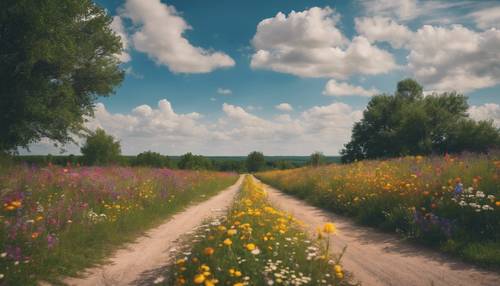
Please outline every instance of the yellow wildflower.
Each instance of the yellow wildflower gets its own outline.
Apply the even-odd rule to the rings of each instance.
[[[323,227],[323,232],[325,233],[334,234],[336,232],[336,228],[334,224],[332,223],[326,223]]]

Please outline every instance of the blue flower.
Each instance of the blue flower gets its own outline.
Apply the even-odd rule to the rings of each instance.
[[[454,194],[457,195],[461,194],[463,191],[463,184],[461,183],[457,183],[456,187],[455,188]]]

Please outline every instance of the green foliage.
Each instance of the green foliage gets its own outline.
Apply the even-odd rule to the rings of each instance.
[[[316,152],[312,154],[311,154],[310,158],[312,166],[317,167],[323,164],[325,160],[325,157],[322,152]]]
[[[114,140],[114,137],[106,134],[104,130],[98,128],[94,133],[88,136],[85,145],[81,148],[81,152],[83,155],[83,159],[86,164],[91,165],[105,165],[118,162],[121,152],[120,142]]]
[[[500,130],[494,127],[492,122],[486,121],[474,121],[468,117],[467,111],[469,107],[465,96],[454,92],[430,95],[423,97],[422,88],[415,80],[407,79],[398,83],[397,91],[394,96],[386,95],[379,95],[372,98],[363,114],[362,120],[354,125],[350,142],[346,144],[341,152],[343,162],[350,162],[358,160],[374,158],[394,157],[406,155],[457,153],[465,151],[483,152],[500,147]]]
[[[0,150],[14,151],[19,147],[24,147],[45,137],[60,143],[72,141],[71,134],[81,132],[86,116],[93,116],[94,102],[98,96],[108,96],[113,92],[113,88],[123,80],[123,71],[119,69],[119,61],[114,55],[120,52],[122,48],[119,37],[110,29],[112,19],[105,11],[91,0],[42,0],[38,1],[18,0],[2,0],[0,4],[0,120]]]
[[[264,156],[262,152],[252,151],[247,157],[246,162],[247,170],[250,172],[256,172],[263,169],[265,166],[265,160]]]
[[[139,154],[137,156],[133,161],[132,164],[136,166],[146,166],[162,168],[163,167],[169,167],[171,166],[171,162],[168,156],[164,156],[158,153],[150,151],[146,151]]]
[[[208,170],[212,169],[212,164],[211,160],[208,159],[201,155],[194,155],[190,152],[187,153],[181,156],[180,160],[177,165],[180,169],[201,170]]]

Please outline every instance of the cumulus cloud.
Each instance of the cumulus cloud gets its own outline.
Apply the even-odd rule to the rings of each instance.
[[[174,7],[162,3],[158,0],[143,1],[141,0],[127,0],[123,10],[123,16],[131,19],[135,26],[135,29],[131,36],[131,40],[135,49],[146,54],[158,64],[167,66],[172,72],[179,73],[207,73],[219,68],[224,68],[234,66],[235,62],[231,57],[224,53],[220,52],[207,50],[203,48],[194,46],[183,36],[186,30],[192,29],[179,14]]]
[[[288,103],[281,103],[275,106],[276,109],[281,111],[288,112],[293,111],[293,107]]]
[[[499,127],[500,129],[500,106],[499,104],[491,103],[487,103],[487,104],[475,106],[471,106],[469,109],[469,116],[474,119],[479,120],[492,120],[495,126]]]
[[[199,113],[179,113],[175,111],[169,101],[162,99],[155,108],[148,105],[141,105],[126,113],[111,113],[101,102],[95,106],[95,117],[87,123],[87,127],[92,130],[100,127],[120,140],[124,154],[136,154],[146,150],[151,150],[167,154],[182,154],[189,151],[209,155],[239,155],[246,154],[254,150],[260,150],[267,154],[285,155],[294,154],[303,154],[308,155],[316,150],[320,150],[327,154],[336,154],[349,139],[353,123],[361,118],[362,110],[355,110],[345,103],[335,103],[324,106],[314,106],[294,116],[283,114],[268,118],[258,116],[243,107],[226,103],[222,104],[222,115],[213,121],[207,121]],[[57,153],[57,149],[52,146],[50,141],[46,140],[32,146],[33,151],[40,154]],[[79,147],[71,145],[67,148],[69,153],[79,153]]]
[[[392,46],[396,48],[400,48],[407,44],[410,40],[413,34],[406,26],[398,24],[397,22],[389,18],[383,17],[366,17],[362,18],[355,18],[355,27],[358,34],[362,35],[367,38],[370,42],[383,41],[389,42]]]
[[[374,88],[368,89],[358,86],[351,85],[345,82],[338,82],[332,79],[327,82],[323,91],[323,95],[340,96],[347,96],[351,95],[360,96],[364,96],[368,97],[378,93],[380,93],[380,91]]]
[[[225,95],[230,95],[232,94],[232,90],[224,88],[218,88],[217,91],[218,94]]]
[[[459,25],[455,25],[451,27],[437,27],[425,25],[414,34],[410,44],[411,48],[408,58],[408,67],[415,77],[430,88],[438,90],[454,90],[465,92],[496,85],[500,83],[500,36],[500,30],[493,29],[482,32],[476,32]]]
[[[274,17],[262,20],[257,27],[257,31],[252,40],[252,44],[255,50],[251,60],[251,67],[257,69],[269,69],[274,71],[292,74],[304,77],[326,77],[345,78],[353,74],[379,74],[387,72],[397,67],[393,57],[391,54],[374,46],[363,36],[358,36],[350,40],[345,37],[336,26],[339,16],[329,7],[322,8],[315,7],[299,12],[292,11],[288,16],[280,12]]]
[[[357,31],[371,41],[384,41],[389,43],[395,48],[403,48],[408,50],[407,63],[407,71],[427,88],[435,91],[452,90],[463,92],[468,92],[479,89],[494,86],[500,83],[500,31],[494,28],[484,31],[475,31],[461,25],[442,26],[424,25],[415,31],[411,31],[407,26],[399,24],[392,20],[385,18],[368,18],[356,19],[356,27]]]
[[[497,28],[500,29],[500,6],[496,6],[498,7],[490,7],[473,12],[468,15],[470,17],[475,21],[477,27],[481,29]]]
[[[110,24],[111,29],[115,32],[118,37],[119,35],[122,45],[123,49],[121,53],[117,55],[118,59],[122,62],[128,62],[132,59],[131,58],[128,52],[129,46],[128,38],[124,28],[123,23],[121,17],[117,16],[114,16],[111,25]]]

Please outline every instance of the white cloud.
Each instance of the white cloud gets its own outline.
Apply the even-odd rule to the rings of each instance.
[[[304,77],[326,77],[345,78],[353,74],[367,74],[371,75],[384,73],[396,68],[397,66],[391,54],[370,44],[368,40],[362,36],[354,37],[351,42],[337,29],[336,24],[339,17],[330,7],[322,8],[315,7],[301,12],[292,11],[288,16],[280,12],[275,17],[262,20],[257,27],[257,31],[252,41],[255,51],[251,60],[251,67],[257,69],[268,69],[279,72],[288,73]]]
[[[288,114],[277,115],[268,119],[255,115],[239,106],[225,103],[222,106],[222,115],[214,121],[206,121],[199,113],[176,113],[168,100],[162,99],[155,108],[148,105],[140,105],[127,114],[109,112],[103,104],[97,104],[95,108],[95,117],[88,122],[87,127],[92,130],[101,128],[121,141],[123,154],[136,154],[146,150],[151,150],[167,154],[182,154],[189,151],[207,155],[239,155],[246,154],[254,150],[260,150],[267,154],[285,155],[294,154],[303,154],[307,155],[319,149],[327,154],[336,154],[349,139],[353,123],[361,118],[362,110],[354,110],[349,105],[342,103],[335,103],[324,106],[315,106],[308,109],[295,116]],[[38,154],[57,153],[57,149],[51,146],[51,142],[46,140],[32,146],[32,150]],[[70,153],[79,153],[77,145],[67,146]]]
[[[452,8],[459,7],[473,6],[475,4],[479,4],[471,1],[451,1],[429,0],[359,0],[366,15],[371,16],[378,16],[394,18],[403,21],[410,21],[419,18],[425,19],[427,23],[430,22],[446,22],[447,19],[456,17]]]
[[[218,88],[217,91],[218,94],[225,95],[230,95],[232,94],[232,90],[223,88]]]
[[[356,20],[356,27],[359,32],[372,41],[386,41],[396,48],[402,47],[408,50],[407,63],[407,71],[427,88],[435,91],[454,90],[461,92],[468,92],[479,89],[494,86],[500,83],[500,30],[493,28],[482,32],[475,31],[461,25],[441,26],[424,25],[415,31],[411,31],[406,26],[398,24],[392,20],[381,18],[365,18]]]
[[[500,39],[500,30],[493,29],[482,32],[476,32],[460,25],[455,25],[449,28],[426,25],[415,32],[410,44],[411,49],[408,58],[408,67],[411,73],[427,87],[436,90],[454,90],[465,92],[496,85],[500,83]]]
[[[487,104],[476,106],[471,106],[469,109],[469,113],[470,117],[476,120],[492,120],[495,126],[499,128],[500,128],[500,106],[499,104],[491,103],[485,103]]]
[[[368,90],[363,88],[363,87],[351,85],[345,82],[338,82],[334,79],[330,79],[326,84],[323,92],[324,95],[341,96],[347,96],[351,95],[371,97],[375,94],[379,93],[379,90],[372,88]]]
[[[494,27],[500,29],[500,6],[496,6],[498,7],[490,7],[482,9],[478,11],[472,12],[467,16],[472,17],[475,22],[477,27],[483,29],[488,29]]]
[[[128,68],[127,66],[124,70],[127,75],[129,75],[134,78],[138,79],[142,79],[145,77],[141,74],[136,72],[135,71],[130,65]]]
[[[293,111],[293,107],[288,103],[281,103],[277,105],[274,107],[278,110],[286,112],[290,112]]]
[[[378,15],[391,17],[396,18],[403,20],[410,20],[415,18],[422,13],[417,3],[417,0],[362,0],[361,3],[367,14],[372,15]]]
[[[355,18],[355,27],[358,34],[362,35],[367,38],[370,42],[383,41],[389,42],[392,46],[396,48],[400,48],[407,44],[411,38],[413,33],[405,26],[397,23],[393,20],[389,18],[383,17],[366,17],[362,18]]]
[[[132,59],[131,58],[128,52],[129,46],[128,38],[123,25],[122,19],[118,16],[114,16],[112,22],[110,26],[113,31],[120,37],[122,43],[122,47],[123,49],[121,53],[117,55],[118,59],[123,63],[128,62]]]
[[[210,72],[216,69],[234,66],[235,62],[232,58],[222,52],[210,51],[200,47],[196,47],[190,44],[188,40],[183,35],[186,30],[192,29],[179,14],[174,7],[161,3],[160,0],[151,0],[147,1],[137,0],[127,0],[124,7],[123,16],[130,18],[136,27],[131,37],[132,42],[135,49],[145,53],[157,63],[168,67],[172,72],[179,73],[205,73]]]

